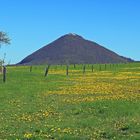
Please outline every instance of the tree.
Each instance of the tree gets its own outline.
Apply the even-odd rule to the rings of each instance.
[[[5,32],[0,31],[0,46],[4,44],[10,44],[10,40],[8,36]]]
[[[1,46],[1,45],[6,44],[10,44],[10,39],[6,33],[1,31],[0,32],[0,48]],[[0,58],[0,73],[2,70],[2,66],[4,63],[4,58],[2,61]]]

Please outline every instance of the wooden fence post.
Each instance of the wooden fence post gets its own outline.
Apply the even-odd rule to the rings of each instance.
[[[30,66],[30,72],[32,72],[32,66]]]
[[[85,74],[85,70],[86,68],[84,64],[83,69],[83,74]]]
[[[0,64],[0,73],[2,73],[2,66]]]
[[[69,72],[68,73],[69,67],[67,64],[66,69],[66,76],[68,76]]]
[[[6,66],[3,66],[3,81],[5,84],[6,80]]]
[[[107,67],[105,63],[105,71]]]
[[[101,71],[101,65],[99,65],[99,71]]]
[[[92,71],[93,73],[93,68],[94,68],[92,64]]]
[[[48,70],[49,71],[50,66],[49,64],[47,68],[46,66],[45,75],[44,74],[45,78],[48,74]]]

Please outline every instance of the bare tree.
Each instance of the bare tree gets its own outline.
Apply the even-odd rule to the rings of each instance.
[[[0,46],[4,44],[10,44],[10,40],[8,36],[5,32],[0,31]]]
[[[0,47],[5,44],[10,44],[10,39],[6,33],[1,31],[0,32]],[[4,61],[5,57],[2,61],[0,58],[0,73],[2,70],[2,66],[4,63]]]

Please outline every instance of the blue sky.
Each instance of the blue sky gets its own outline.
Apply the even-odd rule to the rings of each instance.
[[[9,36],[12,40],[11,45],[7,46],[3,46],[0,50],[0,57],[1,59],[6,52],[6,62],[16,63],[20,61],[25,57],[35,51],[47,44],[53,41],[59,37],[70,32],[78,34],[82,36],[87,39],[94,41],[119,54],[136,60],[140,60],[140,4],[140,0],[0,0],[0,31],[4,31],[8,33]]]

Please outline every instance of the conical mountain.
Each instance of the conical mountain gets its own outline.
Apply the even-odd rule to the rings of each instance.
[[[120,63],[129,62],[133,60],[120,56],[112,51],[111,51],[100,45],[92,41],[87,40],[80,36],[79,35],[70,33],[71,34],[67,34],[59,38],[51,43],[36,51],[22,60],[19,64],[29,65],[42,64],[83,64],[106,63]]]

